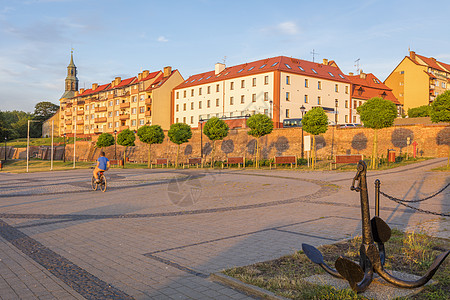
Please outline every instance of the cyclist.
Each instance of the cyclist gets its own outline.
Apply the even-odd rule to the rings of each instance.
[[[93,175],[96,180],[96,183],[99,183],[100,181],[98,177],[98,173],[101,171],[103,171],[103,172],[108,170],[110,166],[110,162],[108,158],[105,157],[105,152],[103,151],[101,151],[100,156],[97,161],[97,164],[93,172]]]

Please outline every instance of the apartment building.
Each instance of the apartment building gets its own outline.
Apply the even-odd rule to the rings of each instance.
[[[119,132],[125,129],[136,130],[141,126],[159,124],[164,129],[169,129],[171,108],[172,89],[184,81],[178,70],[173,70],[169,67],[165,67],[162,71],[150,72],[146,70],[140,73],[135,77],[124,79],[117,77],[110,83],[101,85],[94,83],[91,88],[73,91],[73,97],[64,97],[60,99],[61,112],[60,116],[60,133],[70,136],[76,135],[85,137],[106,132],[110,133]],[[66,88],[72,88],[72,84],[66,84]]]
[[[201,120],[206,120],[214,116],[222,118],[235,127],[238,127],[245,122],[233,122],[233,120],[242,119],[249,115],[263,113],[271,117],[276,128],[282,127],[283,119],[302,118],[300,109],[303,105],[307,110],[317,106],[322,107],[328,115],[330,122],[345,123],[345,119],[349,117],[350,109],[344,107],[350,100],[350,91],[351,83],[344,75],[335,62],[324,59],[322,64],[283,56],[278,56],[239,65],[228,67],[220,63],[216,64],[214,70],[191,76],[174,89],[172,123],[182,122],[196,128]]]
[[[391,89],[398,100],[406,111],[410,108],[418,107],[424,105],[428,105],[436,99],[436,96],[450,89],[449,85],[450,77],[450,65],[439,61],[432,57],[427,57],[417,54],[413,51],[410,51],[408,56],[403,59],[390,74],[386,79],[384,83]]]
[[[403,109],[401,104],[394,95],[391,89],[379,80],[374,74],[370,73],[363,73],[362,71],[357,75],[352,74],[354,73],[350,73],[347,76],[351,83],[351,100],[349,103],[345,103],[345,108],[349,108],[350,112],[349,117],[345,119],[345,123],[361,124],[360,118],[358,114],[356,109],[363,104],[368,100],[372,98],[377,97],[392,101],[397,107],[398,116],[401,116],[403,112]]]

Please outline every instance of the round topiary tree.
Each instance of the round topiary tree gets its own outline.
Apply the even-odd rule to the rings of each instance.
[[[247,119],[247,125],[250,129],[248,132],[248,134],[256,138],[256,168],[259,168],[260,142],[260,137],[271,133],[274,127],[273,122],[270,117],[264,114],[256,114]]]
[[[102,133],[98,138],[96,143],[96,147],[100,148],[103,150],[104,147],[108,147],[114,145],[115,141],[114,137],[109,133]]]
[[[151,166],[151,148],[152,144],[160,144],[163,142],[165,137],[164,132],[160,125],[155,125],[147,126],[149,125],[144,125],[138,129],[137,134],[141,142],[147,143],[149,145],[148,156],[148,168],[152,167]]]
[[[302,120],[302,125],[304,130],[312,135],[312,144],[311,155],[312,163],[311,165],[313,170],[315,168],[316,146],[316,141],[315,136],[326,132],[328,128],[328,119],[322,107],[314,107],[305,114]]]
[[[168,132],[169,139],[174,143],[178,145],[176,159],[176,169],[178,166],[178,161],[179,155],[180,145],[189,141],[189,140],[192,136],[192,132],[190,126],[184,123],[174,123],[176,124],[172,124]]]
[[[422,106],[421,106],[413,108],[409,108],[407,113],[409,118],[424,117],[429,117],[431,112],[431,107],[428,105],[424,105]]]
[[[438,95],[438,96],[435,101],[431,104],[431,120],[433,123],[444,122],[450,122],[450,91],[447,91],[442,94]],[[448,168],[450,165],[450,143],[449,146],[449,153],[448,157],[447,166]]]
[[[380,129],[390,127],[393,125],[394,121],[397,116],[397,109],[394,103],[391,101],[376,97],[370,99],[362,105],[357,108],[357,111],[360,116],[361,121],[365,127],[374,129],[374,133],[373,150],[371,166],[372,169],[376,169],[378,165],[377,163],[378,153],[378,145],[377,130]]]
[[[229,126],[222,120],[216,117],[213,117],[207,121],[203,128],[203,132],[212,142],[211,164],[211,168],[215,167],[214,166],[215,143],[218,140],[223,140],[228,134],[229,130]]]
[[[118,144],[125,147],[123,157],[123,168],[125,167],[126,157],[126,151],[129,146],[135,146],[134,142],[135,140],[135,136],[134,132],[128,129],[125,129],[117,135],[117,144]]]

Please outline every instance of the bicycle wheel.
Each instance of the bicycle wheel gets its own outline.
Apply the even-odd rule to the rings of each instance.
[[[97,185],[96,180],[94,176],[93,175],[91,182],[92,190],[95,190],[93,191],[97,190],[98,186],[98,183]]]
[[[107,188],[107,185],[106,176],[102,174],[100,177],[100,188],[102,192],[105,192]]]

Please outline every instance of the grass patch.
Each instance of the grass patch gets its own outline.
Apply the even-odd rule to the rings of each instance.
[[[21,173],[26,173],[26,160],[8,160],[3,166],[2,172]],[[50,171],[51,162],[48,160],[39,160],[33,159],[29,161],[29,172],[37,172]],[[73,169],[73,161],[67,161],[65,162],[61,161],[53,161],[53,170],[55,171],[64,170],[68,170]],[[76,169],[86,169],[94,166],[94,162],[76,162]]]
[[[442,166],[444,167],[433,168],[432,171],[437,171],[450,172],[450,166]]]
[[[51,138],[30,138],[30,146],[51,146]],[[21,139],[17,139],[10,141],[7,142],[7,146],[9,146],[17,148],[26,148],[27,146],[27,139],[25,138],[19,138]],[[55,145],[60,143],[62,146],[64,143],[64,138],[62,137],[54,137],[53,141]],[[66,144],[73,144],[74,137],[69,137],[71,138],[66,138]],[[77,138],[77,141],[82,141],[86,139],[81,138]]]
[[[249,284],[257,286],[275,293],[281,296],[293,299],[368,299],[357,294],[350,288],[343,290],[338,290],[333,287],[313,285],[301,279],[316,274],[326,274],[320,267],[312,263],[303,252],[299,252],[270,261],[258,263],[252,265],[227,269],[223,273]],[[391,238],[386,244],[386,269],[399,271],[422,276],[431,265],[435,258],[446,249],[450,248],[450,240],[435,238],[419,233],[406,233],[393,229]],[[432,279],[439,282],[434,285],[425,287],[420,293],[411,297],[402,299],[450,299],[450,263],[448,258],[441,266]],[[347,241],[319,247],[327,263],[332,266],[337,258],[342,255],[356,261],[359,259],[359,249],[361,242],[361,237],[357,237]]]

